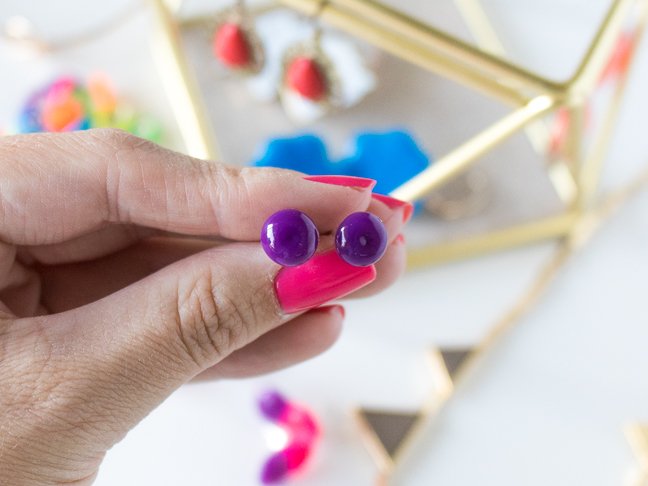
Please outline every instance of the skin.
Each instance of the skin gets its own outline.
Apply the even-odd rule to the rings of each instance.
[[[0,485],[92,484],[106,451],[177,388],[191,379],[239,378],[272,371],[313,357],[332,345],[340,331],[344,315],[339,306],[328,306],[298,314],[283,314],[274,293],[273,280],[279,268],[265,256],[256,240],[265,217],[288,206],[301,209],[313,218],[323,235],[322,244],[329,247],[335,226],[350,212],[370,210],[384,219],[391,239],[386,255],[377,265],[378,279],[350,297],[370,296],[390,285],[404,270],[405,248],[397,237],[402,228],[402,213],[373,200],[369,191],[304,181],[299,173],[272,169],[235,168],[182,156],[117,130],[94,130],[77,133],[0,137],[0,411]]]

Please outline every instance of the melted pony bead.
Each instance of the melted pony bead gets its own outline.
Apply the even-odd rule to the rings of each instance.
[[[287,400],[282,395],[275,391],[269,391],[260,396],[258,403],[260,411],[268,420],[275,421],[279,421],[289,406]]]
[[[387,233],[383,223],[377,216],[367,212],[355,212],[344,219],[336,232],[335,241],[336,250],[341,258],[351,265],[358,266],[368,266],[374,264],[384,255],[387,245]]]
[[[316,251],[319,239],[319,234],[313,221],[304,213],[295,209],[286,209],[277,212],[270,216],[264,224],[260,236],[262,247],[271,260],[283,266],[296,266],[304,263],[312,257]]]
[[[320,431],[314,416],[306,409],[289,401],[282,395],[275,391],[270,391],[265,393],[260,397],[258,405],[262,415],[280,427],[286,432],[288,439],[287,443],[283,449],[271,455],[263,465],[261,473],[261,481],[265,484],[273,484],[283,481],[293,472],[303,467],[311,454],[319,436]]]
[[[263,466],[261,473],[261,480],[263,484],[272,484],[280,482],[284,480],[289,472],[288,459],[284,451],[279,451],[268,458],[268,459]]]

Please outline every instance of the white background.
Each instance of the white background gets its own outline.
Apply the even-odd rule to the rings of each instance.
[[[621,429],[628,421],[648,420],[648,313],[645,306],[648,277],[648,193],[644,193],[627,205],[563,271],[539,306],[494,349],[481,368],[470,376],[426,435],[396,479],[403,485],[524,485],[623,484],[635,463]],[[107,455],[97,485],[254,485],[267,450],[255,404],[256,395],[266,387],[275,387],[315,409],[326,432],[322,443],[307,473],[294,484],[322,485],[373,485],[375,467],[362,446],[349,410],[356,404],[413,408],[419,405],[431,386],[423,355],[430,343],[465,344],[476,342],[533,277],[535,271],[551,254],[550,243],[411,273],[380,297],[347,304],[347,322],[340,342],[324,355],[300,366],[257,379],[186,386],[173,395]],[[28,93],[59,72],[80,74],[99,69],[108,72],[125,95],[173,127],[173,123],[147,47],[148,18],[140,14],[107,38],[44,60],[30,60],[0,43],[0,126],[8,126]],[[534,1],[491,0],[486,3],[505,39],[513,39],[513,56],[533,68],[565,77],[584,48],[608,2],[602,0]],[[648,162],[648,138],[645,111],[648,106],[648,46],[643,45],[605,174],[605,188],[624,182]],[[109,2],[4,0],[0,5],[0,21],[20,12],[30,16],[42,32],[53,37],[71,34],[99,24],[129,3],[124,0]]]

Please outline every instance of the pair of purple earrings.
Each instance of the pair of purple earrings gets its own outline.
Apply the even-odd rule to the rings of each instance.
[[[313,256],[319,243],[319,233],[312,219],[302,212],[295,209],[284,209],[273,214],[265,221],[261,233],[261,243],[264,250],[271,260],[281,265],[290,267],[303,264]],[[335,235],[335,245],[338,255],[345,261],[351,265],[364,267],[376,263],[384,255],[387,244],[387,233],[383,222],[376,216],[367,212],[356,212],[346,217],[339,226]]]

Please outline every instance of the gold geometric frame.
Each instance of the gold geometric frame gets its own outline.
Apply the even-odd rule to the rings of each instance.
[[[561,108],[568,110],[570,121],[567,132],[565,154],[547,165],[548,177],[565,206],[565,212],[482,234],[409,250],[408,262],[410,268],[461,258],[567,235],[594,200],[604,159],[625,89],[627,73],[621,73],[599,131],[594,137],[590,150],[585,154],[582,145],[586,102],[596,89],[597,82],[613,50],[624,23],[634,7],[637,14],[635,46],[648,19],[648,2],[644,0],[614,0],[583,59],[570,79],[563,82],[553,81],[506,60],[478,0],[454,0],[481,45],[476,47],[373,0],[279,0],[279,3],[308,15],[318,15],[323,21],[373,44],[398,57],[511,105],[511,112],[436,161],[432,166],[392,192],[392,196],[409,201],[418,199],[465,171],[485,154],[520,130],[526,130],[535,151],[544,152],[549,138],[541,118]],[[172,15],[181,6],[182,0],[149,0],[156,15],[154,44],[160,70],[189,153],[197,157],[219,159],[216,140],[207,120],[197,87],[180,45],[177,23]]]
[[[648,424],[635,422],[627,425],[625,428],[625,434],[628,441],[638,462],[638,466],[630,484],[633,486],[644,486],[648,485]]]
[[[413,411],[357,409],[355,414],[366,442],[380,470],[382,483],[386,484],[398,463],[453,394],[455,385],[479,360],[482,355],[534,305],[569,257],[585,243],[599,224],[618,208],[628,197],[648,183],[648,171],[624,188],[600,200],[596,197],[602,166],[624,95],[629,69],[619,74],[608,109],[587,153],[582,145],[586,102],[593,93],[630,11],[636,9],[634,46],[638,46],[648,18],[648,0],[613,0],[609,9],[586,54],[571,78],[561,83],[547,79],[503,59],[503,49],[478,0],[454,0],[481,48],[475,47],[372,0],[279,0],[280,3],[310,15],[317,13],[322,20],[363,39],[401,58],[512,105],[511,112],[435,162],[431,167],[393,192],[392,196],[412,201],[435,189],[472,166],[479,158],[517,132],[524,130],[535,150],[544,154],[550,134],[541,118],[559,109],[566,109],[570,117],[565,154],[547,166],[548,177],[567,209],[562,213],[496,231],[422,248],[409,249],[409,267],[415,267],[495,251],[541,240],[556,239],[561,243],[531,286],[478,344],[460,349],[432,348],[430,353],[437,384],[426,403]],[[218,160],[217,145],[207,121],[195,82],[187,65],[179,40],[178,27],[173,15],[182,0],[149,0],[156,14],[155,50],[159,53],[160,68],[173,107],[184,131],[187,149],[193,156]],[[395,426],[388,444],[381,435],[376,421],[382,417]],[[648,448],[648,430],[644,426],[642,448],[642,465]],[[641,480],[648,478],[647,470],[643,465]],[[630,439],[639,437],[637,427]]]
[[[359,407],[354,410],[354,415],[366,446],[378,468],[378,481],[381,486],[387,485],[401,462],[434,420],[448,404],[457,386],[463,382],[466,375],[474,370],[480,362],[494,347],[502,336],[520,323],[522,319],[539,301],[559,272],[574,254],[585,246],[600,227],[638,193],[648,187],[648,168],[645,168],[628,183],[618,189],[609,192],[580,218],[569,235],[563,238],[546,264],[542,266],[536,277],[531,283],[479,341],[469,346],[452,347],[444,346],[431,348],[428,354],[435,385],[430,390],[427,398],[419,408],[409,410]],[[648,486],[648,426],[644,424],[635,424],[626,429],[626,434],[640,463],[633,486]]]

